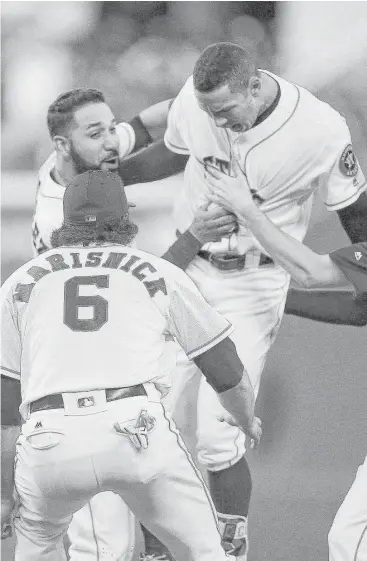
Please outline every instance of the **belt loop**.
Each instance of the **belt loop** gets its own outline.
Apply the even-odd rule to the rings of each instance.
[[[158,404],[161,400],[161,394],[157,388],[156,387],[154,383],[149,382],[143,384],[145,390],[147,394],[148,401],[154,402],[158,402]]]
[[[259,267],[261,254],[258,250],[249,250],[245,255],[245,262],[244,267],[247,268],[257,268]]]

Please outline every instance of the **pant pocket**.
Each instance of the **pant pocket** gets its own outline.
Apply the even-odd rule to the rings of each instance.
[[[50,430],[45,430],[41,431],[35,431],[26,436],[26,440],[34,449],[39,450],[44,450],[53,448],[60,444],[63,439],[64,439],[65,435],[62,431]]]

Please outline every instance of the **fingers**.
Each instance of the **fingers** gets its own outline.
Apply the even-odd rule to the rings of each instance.
[[[213,167],[207,166],[205,169],[204,175],[209,179],[210,178],[217,179],[219,180],[222,176],[223,178],[223,173]]]
[[[209,205],[210,207],[211,201],[209,200],[207,201],[198,207],[198,210],[204,211],[208,211],[209,209]]]
[[[7,539],[7,538],[11,537],[13,532],[12,529],[12,525],[4,522],[2,525],[1,530],[1,540]]]
[[[218,418],[219,421],[221,422],[225,422],[230,425],[233,426],[238,426],[236,421],[234,419],[230,414],[222,413]]]
[[[219,206],[217,203],[215,206],[213,205],[209,207],[205,214],[206,218],[215,220],[218,219],[224,218],[224,217],[229,220],[235,220],[235,216],[233,212],[229,211],[222,206]]]

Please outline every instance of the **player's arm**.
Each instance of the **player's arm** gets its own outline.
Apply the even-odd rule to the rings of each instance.
[[[333,135],[329,142],[329,155],[325,155],[326,161],[330,157],[330,162],[327,168],[327,173],[322,174],[319,179],[321,191],[327,210],[337,212],[342,225],[352,243],[356,243],[367,240],[367,207],[366,180],[353,148],[349,129],[345,121],[341,121],[338,127],[333,131]]]
[[[154,140],[162,139],[166,130],[168,113],[174,99],[168,99],[163,101],[149,107],[143,110],[139,113],[138,118]]]
[[[21,402],[20,387],[20,382],[6,376],[2,375],[1,380],[1,452],[1,499],[10,505],[13,504],[14,474],[15,444],[20,432],[20,427],[21,421],[19,413],[19,407]]]
[[[217,394],[224,408],[228,411],[229,415],[226,419],[231,420],[236,424],[257,443],[261,435],[261,423],[254,415],[255,396],[248,374],[239,358],[234,344],[229,338],[229,334],[234,330],[231,324],[216,312],[205,300],[193,282],[183,273],[176,270],[175,283],[168,288],[170,303],[169,308],[166,313],[170,333],[174,336],[189,358],[195,362]]]
[[[120,174],[126,186],[138,183],[144,183],[157,181],[176,174],[184,170],[189,156],[174,153],[167,149],[163,140],[159,140],[142,149],[133,153],[128,157],[124,159],[120,162]]]
[[[240,169],[235,163],[233,167],[234,176],[230,177],[214,169],[207,170],[207,180],[211,190],[210,199],[228,210],[236,209],[238,220],[251,230],[259,242],[278,264],[282,266],[302,287],[311,288],[317,286],[329,286],[346,283],[346,279],[342,272],[332,261],[328,255],[320,255],[288,235],[273,224],[254,202],[249,188]]]
[[[255,403],[255,398],[252,385],[249,378],[248,374],[239,358],[234,344],[229,337],[227,337],[208,350],[197,356],[193,360],[205,377],[208,383],[213,387],[217,394],[220,402],[230,416],[223,415],[222,419],[238,426],[257,443],[261,435],[261,424],[260,420],[256,418],[254,413]]]
[[[174,244],[169,248],[162,258],[185,270],[197,254],[203,244],[214,241],[218,241],[223,237],[232,233],[237,226],[237,220],[233,213],[230,213],[221,207],[210,208],[206,205],[199,208],[196,213],[192,223],[188,230],[181,234],[177,231],[178,237]]]
[[[1,292],[1,338],[2,342],[1,363],[1,434],[2,438],[1,453],[1,477],[2,489],[1,493],[2,505],[2,511],[1,522],[7,524],[14,506],[13,496],[14,482],[14,476],[15,444],[20,432],[20,422],[19,407],[21,402],[20,379],[21,346],[19,333],[9,292],[9,283],[4,283]]]
[[[146,137],[146,143],[134,147],[135,153],[122,161],[120,165],[120,173],[126,185],[137,183],[151,182],[171,176],[184,170],[189,156],[189,153],[182,140],[177,140],[180,135],[177,124],[181,119],[182,112],[180,106],[181,92],[174,100],[168,100],[146,110],[144,115],[140,114],[145,123],[145,127],[149,127],[148,123],[151,123],[152,128],[160,128],[157,124],[163,122],[167,129],[164,134],[164,141],[160,138],[151,145]],[[144,146],[144,150],[138,150]]]
[[[167,123],[167,117],[172,100],[168,99],[153,105],[143,110],[129,121],[127,123],[132,129],[134,133],[134,141],[133,152],[137,151],[147,146],[156,140],[163,138],[164,133]]]
[[[367,240],[367,194],[365,190],[355,202],[350,205],[338,210],[337,211],[339,218],[344,229],[352,243],[356,243]]]
[[[288,292],[285,308],[285,313],[317,321],[328,323],[355,326],[367,326],[367,300],[366,296],[356,295],[354,292],[345,290],[304,290],[291,287]]]

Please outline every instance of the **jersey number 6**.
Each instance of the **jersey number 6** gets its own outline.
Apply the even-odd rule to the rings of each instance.
[[[109,287],[109,279],[108,275],[99,275],[97,276],[90,276],[86,277],[80,276],[73,277],[65,282],[64,293],[64,322],[68,327],[74,331],[80,331],[87,332],[99,330],[108,320],[108,301],[104,298],[100,296],[79,296],[79,286],[88,286],[93,285],[100,289]],[[93,316],[89,319],[79,319],[79,310],[82,308],[91,308]]]

